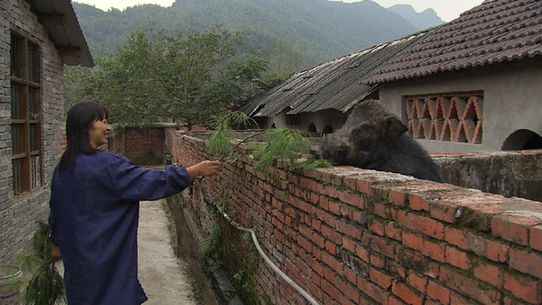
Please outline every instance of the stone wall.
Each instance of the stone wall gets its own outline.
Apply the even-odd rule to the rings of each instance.
[[[193,188],[182,193],[183,201],[187,204],[204,232],[209,232],[213,221],[211,209],[202,199],[202,189],[208,190],[214,201],[222,203],[233,218],[244,226],[254,228],[264,250],[278,267],[317,299],[322,304],[516,304],[542,304],[542,203],[521,199],[512,199],[450,185],[419,180],[396,174],[345,167],[304,171],[290,169],[286,164],[280,163],[267,175],[253,171],[255,161],[247,151],[241,151],[237,164],[224,166],[219,175],[194,182]],[[299,295],[262,263],[257,274],[259,294],[265,304],[306,304]],[[190,165],[208,158],[205,141],[176,132],[168,132],[166,136],[175,162]]]
[[[36,15],[31,12],[29,2],[24,0],[2,0],[0,4],[0,246],[0,263],[14,262],[16,255],[31,248],[31,239],[38,220],[46,220],[48,212],[49,184],[53,170],[57,163],[61,154],[60,142],[64,133],[63,74],[63,63],[53,43],[49,40],[47,31],[38,21]],[[42,187],[31,193],[14,196],[12,183],[11,142],[10,119],[11,115],[10,98],[11,94],[10,75],[10,30],[15,30],[40,45],[42,57],[41,71],[42,89],[42,145],[44,149],[43,162],[43,175],[44,183]]]
[[[437,154],[432,155],[434,159],[441,169],[443,180],[451,184],[480,190],[491,193],[500,194],[507,197],[519,197],[538,201],[542,201],[542,150],[533,150],[529,151],[504,152],[486,153],[459,153]]]

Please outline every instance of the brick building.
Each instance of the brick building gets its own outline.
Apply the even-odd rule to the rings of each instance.
[[[14,262],[16,254],[30,249],[32,236],[38,220],[46,220],[48,213],[49,181],[61,154],[61,140],[65,130],[63,91],[63,64],[93,66],[93,60],[71,4],[70,0],[1,0],[0,5],[0,255],[0,264]]]
[[[368,80],[368,84],[378,85],[380,89],[380,100],[388,109],[401,116],[408,125],[411,135],[430,151],[492,151],[542,148],[542,115],[539,109],[542,98],[542,2],[538,0],[519,1],[515,0],[490,0],[464,13],[458,18],[429,32],[411,47],[382,67]]]

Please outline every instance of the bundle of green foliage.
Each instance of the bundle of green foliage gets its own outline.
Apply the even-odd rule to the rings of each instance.
[[[208,143],[208,150],[211,155],[218,159],[232,163],[236,161],[236,155],[235,148],[239,145],[258,136],[265,138],[266,143],[254,143],[254,155],[258,160],[253,168],[257,171],[266,172],[275,164],[277,160],[283,160],[289,162],[296,169],[312,169],[320,167],[330,167],[331,163],[327,160],[322,159],[318,160],[309,158],[303,161],[298,161],[301,157],[309,155],[312,144],[313,145],[312,141],[301,132],[293,129],[270,129],[261,131],[244,137],[240,134],[236,133],[236,129],[249,126],[257,126],[256,122],[245,114],[241,112],[234,112],[228,111],[217,117],[212,125],[213,132]],[[234,146],[231,142],[233,138],[241,139],[239,143]]]
[[[34,248],[36,252],[34,255],[26,255],[20,257],[21,267],[24,272],[32,275],[28,283],[22,282],[18,284],[23,288],[22,300],[24,305],[45,305],[66,304],[64,289],[64,283],[62,278],[55,267],[54,262],[51,257],[52,244],[50,238],[51,231],[47,224],[40,222],[38,230],[35,233],[33,239]]]

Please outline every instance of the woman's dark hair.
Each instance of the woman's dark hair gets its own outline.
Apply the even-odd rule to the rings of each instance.
[[[89,154],[96,152],[91,146],[88,133],[93,122],[106,119],[109,117],[109,112],[104,106],[91,102],[84,102],[73,106],[68,112],[66,124],[67,148],[63,154],[59,163],[59,170],[61,173],[72,169],[75,163],[76,156],[80,153]]]

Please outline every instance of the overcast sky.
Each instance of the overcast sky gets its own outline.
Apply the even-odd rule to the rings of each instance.
[[[482,3],[484,0],[372,0],[387,8],[388,7],[397,4],[409,4],[415,8],[419,12],[432,7],[443,20],[448,21],[457,18],[459,14],[469,9]],[[85,3],[93,5],[101,9],[106,10],[111,7],[121,9],[138,4],[150,3],[157,4],[164,6],[170,6],[175,0],[118,0],[114,1],[108,0],[75,0],[75,2]],[[343,2],[357,2],[360,0],[343,0]]]

